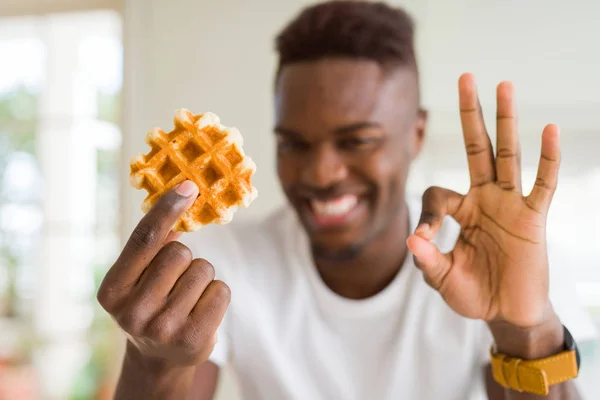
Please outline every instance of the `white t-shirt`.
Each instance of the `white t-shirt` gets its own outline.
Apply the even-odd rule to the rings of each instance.
[[[241,396],[246,400],[322,400],[407,399],[416,400],[443,399],[450,400],[485,399],[483,367],[487,362],[492,339],[485,322],[462,318],[449,308],[438,293],[429,287],[409,255],[397,276],[381,293],[364,300],[346,299],[332,292],[322,281],[312,261],[308,240],[293,211],[285,207],[261,222],[207,227],[185,239],[195,256],[205,258],[214,265],[217,277],[225,281],[232,289],[232,300],[219,331],[219,340],[210,360],[221,366],[229,362],[235,372]],[[559,316],[578,342],[595,336],[595,332],[590,320],[576,302],[574,292],[567,287],[558,265],[551,272],[551,298]],[[459,233],[459,225],[449,217],[434,241],[443,252],[451,250]],[[414,201],[409,205],[411,226],[413,231],[420,215],[420,201]]]

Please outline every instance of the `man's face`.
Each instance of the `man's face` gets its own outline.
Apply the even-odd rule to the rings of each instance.
[[[375,62],[367,61],[326,59],[319,61],[293,64],[283,67],[276,86],[276,123],[278,175],[287,198],[296,210],[309,236],[316,256],[334,259],[346,259],[358,254],[363,247],[387,229],[403,206],[405,186],[409,165],[421,148],[426,115],[419,111],[417,77],[413,69],[404,66],[386,72]]]

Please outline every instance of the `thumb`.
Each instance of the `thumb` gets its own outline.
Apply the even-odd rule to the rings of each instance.
[[[407,246],[414,256],[416,266],[422,271],[426,282],[434,289],[440,291],[446,277],[450,271],[452,264],[452,257],[451,253],[447,254],[442,254],[439,250],[436,245],[416,234],[410,236],[407,240]]]
[[[424,192],[422,200],[422,209],[420,219],[417,227],[414,233],[429,241],[435,236],[441,227],[445,216],[448,215],[455,215],[461,204],[464,196],[451,190],[439,187],[431,186]]]

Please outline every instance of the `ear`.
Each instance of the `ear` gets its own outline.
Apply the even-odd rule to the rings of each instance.
[[[421,151],[423,147],[427,125],[428,119],[428,111],[423,108],[419,108],[417,118],[413,139],[413,152],[411,156],[413,160],[417,158]]]

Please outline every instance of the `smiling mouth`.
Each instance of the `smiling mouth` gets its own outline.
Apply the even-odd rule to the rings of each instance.
[[[347,194],[326,200],[309,199],[306,203],[313,224],[320,228],[329,228],[338,227],[350,221],[355,216],[361,202],[358,195],[351,194]]]

